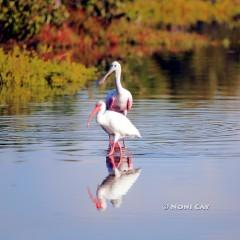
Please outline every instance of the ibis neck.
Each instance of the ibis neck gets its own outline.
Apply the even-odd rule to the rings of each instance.
[[[104,195],[104,191],[101,190],[103,189],[98,189],[97,192],[97,197],[101,202],[103,209],[106,209],[107,208],[107,204],[106,197]]]
[[[115,75],[115,79],[116,89],[119,94],[123,88],[121,84],[121,69],[117,69],[119,70],[116,70]]]
[[[107,105],[103,106],[102,107],[100,110],[97,114],[97,122],[101,124],[102,121],[101,120],[103,116],[105,111],[106,111],[106,106]]]

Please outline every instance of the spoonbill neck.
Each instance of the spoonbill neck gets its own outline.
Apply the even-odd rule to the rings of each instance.
[[[121,69],[117,69],[115,72],[115,79],[116,89],[119,94],[123,88],[121,84]]]

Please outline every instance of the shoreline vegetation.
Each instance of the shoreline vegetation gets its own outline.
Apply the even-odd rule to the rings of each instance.
[[[239,38],[231,39],[230,33],[234,31],[238,33],[240,25],[240,0],[151,0],[147,1],[141,0],[107,0],[103,1],[87,0],[74,1],[70,0],[0,0],[0,104],[9,106],[34,101],[42,101],[51,97],[76,93],[89,80],[96,79],[97,70],[92,65],[107,65],[109,59],[124,59],[130,56],[140,58],[151,56],[157,52],[167,52],[178,55],[184,52],[208,46],[222,46],[226,48],[240,44]]]
[[[56,60],[46,61],[42,60],[36,53],[32,53],[15,46],[12,50],[7,53],[0,49],[0,99],[1,108],[5,108],[9,113],[14,105],[15,112],[29,102],[34,101],[40,102],[55,98],[59,96],[72,95],[78,92],[80,88],[84,86],[86,82],[94,78],[96,71],[94,67],[86,68],[84,65],[66,60],[60,62],[54,61]]]

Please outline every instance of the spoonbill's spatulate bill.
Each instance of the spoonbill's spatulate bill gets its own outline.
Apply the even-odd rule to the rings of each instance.
[[[109,153],[108,155],[112,155],[114,152],[115,145],[117,144],[119,145],[118,141],[126,137],[136,137],[140,138],[141,136],[138,130],[131,122],[127,117],[120,113],[109,110],[106,110],[106,106],[105,102],[101,101],[99,101],[91,113],[89,117],[88,124],[88,126],[90,126],[90,122],[93,117],[97,113],[96,121],[97,119],[97,121],[104,130],[110,135],[114,137],[114,140]],[[120,148],[120,153],[121,151],[121,146]]]
[[[111,73],[115,72],[115,89],[112,90],[107,93],[106,100],[106,105],[108,110],[111,110],[122,113],[126,116],[128,111],[131,109],[133,102],[132,94],[126,89],[122,87],[121,80],[121,66],[119,62],[115,61],[111,64],[111,65],[110,69],[104,77],[97,82],[101,85],[107,78],[107,77],[111,75]]]

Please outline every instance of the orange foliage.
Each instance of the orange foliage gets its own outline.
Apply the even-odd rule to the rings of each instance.
[[[69,21],[63,25],[60,29],[55,28],[48,25],[44,27],[38,36],[38,40],[44,45],[50,46],[53,48],[48,51],[41,54],[45,59],[54,58],[59,60],[68,58],[80,61],[86,64],[95,64],[105,58],[123,58],[127,55],[134,53],[135,55],[144,56],[144,54],[151,54],[154,50],[166,49],[170,51],[180,51],[195,47],[197,44],[204,45],[208,39],[197,34],[193,34],[182,32],[170,32],[161,30],[157,30],[151,27],[136,23],[129,22],[123,19],[114,21],[106,29],[100,18],[94,17],[88,18],[82,10],[71,10]]]

